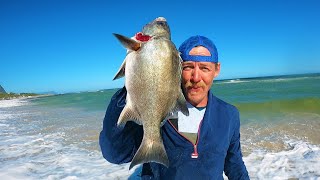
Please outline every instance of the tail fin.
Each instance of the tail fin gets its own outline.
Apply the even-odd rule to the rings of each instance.
[[[150,162],[156,162],[162,164],[167,167],[169,166],[169,161],[161,138],[160,136],[160,141],[156,141],[148,139],[145,139],[143,138],[142,142],[133,159],[130,165],[129,169],[130,169],[136,165],[143,163]]]

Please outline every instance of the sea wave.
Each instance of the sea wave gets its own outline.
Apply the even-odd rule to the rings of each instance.
[[[292,140],[287,145],[291,147],[290,149],[278,152],[269,152],[265,150],[256,150],[244,158],[245,163],[247,167],[251,179],[320,179],[320,147],[316,145],[313,145],[307,142],[300,141],[296,141]]]
[[[290,99],[271,99],[260,102],[247,102],[234,104],[240,109],[240,112],[246,113],[253,112],[257,113],[259,112],[266,113],[283,112],[295,112],[314,113],[319,114],[320,112],[320,98],[318,97],[300,97],[302,98]]]
[[[261,83],[286,82],[292,81],[309,80],[319,80],[320,78],[320,76],[311,76],[295,77],[289,76],[279,77],[276,76],[272,77],[266,77],[248,78],[241,78],[225,80],[218,80],[214,83],[219,84],[230,84],[235,83],[252,82]]]
[[[253,79],[253,81],[262,82],[281,82],[286,81],[284,82],[293,81],[297,81],[311,79],[309,80],[315,79],[313,80],[318,80],[320,77],[318,76],[306,76],[304,77],[281,77],[277,78],[263,79]]]
[[[82,146],[83,139],[77,139],[72,143],[66,143],[69,135],[63,125],[52,131],[43,131],[43,123],[48,120],[45,115],[39,116],[38,112],[28,109],[29,107],[16,109],[15,106],[8,107],[1,115],[0,128],[1,135],[0,138],[0,179],[88,179],[126,179],[134,174],[136,168],[129,170],[129,164],[119,165],[115,165],[107,162],[102,156],[100,151],[96,149],[88,149]],[[97,139],[94,141],[97,143]],[[30,113],[25,113],[27,111]]]
[[[250,82],[250,81],[238,79],[232,79],[230,80],[224,80],[215,82],[215,84],[232,84],[239,83]]]
[[[253,119],[249,119],[247,123],[241,125],[241,129],[242,149],[244,154],[247,155],[258,149],[263,149],[269,152],[278,152],[286,150],[291,148],[287,142],[294,141],[302,141],[306,142],[320,146],[320,141],[319,137],[320,131],[320,115],[312,113],[286,113],[282,116],[266,116],[264,117],[260,116]]]
[[[28,104],[28,100],[26,99],[20,98],[22,99],[16,99],[4,100],[0,100],[0,108],[14,107],[18,106],[22,106]]]

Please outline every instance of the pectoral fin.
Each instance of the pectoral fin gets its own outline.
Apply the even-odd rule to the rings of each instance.
[[[177,119],[178,118],[178,114],[177,111],[171,111],[173,112],[169,112],[166,117],[165,120],[170,119]]]
[[[125,76],[125,70],[126,60],[124,60],[118,71],[113,79],[114,80],[121,78],[124,76]]]
[[[161,127],[166,123],[168,119],[177,119],[178,117],[178,113],[175,107],[174,111],[169,112],[163,121],[161,122],[160,127]]]
[[[139,48],[140,50],[141,44],[141,43],[136,41],[132,39],[119,34],[113,33],[113,34],[120,42],[125,48],[130,50],[137,51]]]
[[[122,111],[118,119],[117,125],[119,126],[123,126],[125,125],[127,121],[133,121],[138,124],[141,125],[142,125],[142,123],[139,119],[139,114],[135,112],[129,107],[126,105]]]

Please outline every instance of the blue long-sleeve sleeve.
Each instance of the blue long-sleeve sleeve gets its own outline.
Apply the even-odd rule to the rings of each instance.
[[[99,142],[103,156],[109,162],[117,164],[126,163],[131,161],[141,142],[143,134],[143,130],[141,126],[138,125],[131,121],[127,122],[124,127],[117,127],[117,121],[120,114],[125,105],[126,94],[127,92],[125,87],[118,91],[113,95],[106,111],[103,123],[103,128],[100,134],[99,138]]]
[[[240,143],[240,126],[239,113],[237,109],[234,114],[234,120],[235,126],[234,133],[232,137],[230,145],[227,152],[227,157],[226,155],[224,170],[227,177],[231,180],[245,180],[250,179],[242,158],[241,148]]]

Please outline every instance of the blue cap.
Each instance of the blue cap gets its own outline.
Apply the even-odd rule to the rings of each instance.
[[[212,62],[217,63],[218,61],[218,53],[216,47],[212,41],[206,37],[198,35],[197,36],[193,36],[184,41],[179,48],[179,52],[182,54],[180,54],[183,61],[188,61],[207,62]],[[208,49],[211,55],[212,56],[205,56],[193,55],[189,55],[190,50],[195,47],[198,46],[202,46]]]

